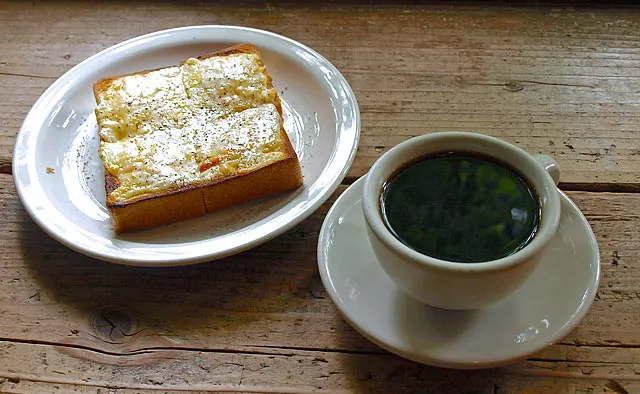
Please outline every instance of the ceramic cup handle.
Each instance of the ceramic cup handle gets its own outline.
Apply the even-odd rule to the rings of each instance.
[[[538,154],[534,156],[534,157],[537,162],[549,173],[553,180],[556,185],[558,184],[560,177],[560,171],[559,167],[557,163],[551,156],[544,154]]]

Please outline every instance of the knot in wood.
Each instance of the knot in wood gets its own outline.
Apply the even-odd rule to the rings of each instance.
[[[510,92],[516,92],[521,91],[524,89],[524,85],[517,81],[511,81],[504,84],[504,89]]]
[[[93,313],[91,324],[97,336],[107,342],[116,343],[120,343],[131,339],[138,331],[138,320],[132,316],[136,314],[123,308],[109,306],[99,309]]]

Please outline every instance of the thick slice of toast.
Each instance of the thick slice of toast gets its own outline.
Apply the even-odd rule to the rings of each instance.
[[[105,168],[106,204],[117,232],[139,230],[200,216],[232,205],[297,188],[303,183],[299,161],[283,126],[281,102],[256,47],[249,44],[243,44],[205,56],[189,59],[178,66],[146,71],[98,80],[93,86],[97,105],[96,112],[100,137],[100,156]]]

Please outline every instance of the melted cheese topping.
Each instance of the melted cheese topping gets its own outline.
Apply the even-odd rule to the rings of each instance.
[[[96,112],[101,140],[100,156],[108,172],[117,178],[120,186],[108,196],[112,201],[125,201],[135,197],[207,182],[265,166],[284,157],[282,136],[280,131],[281,119],[275,105],[278,93],[268,86],[268,78],[259,57],[254,54],[235,54],[208,58],[203,60],[190,59],[179,67],[171,67],[138,75],[125,76],[114,81],[99,97]]]

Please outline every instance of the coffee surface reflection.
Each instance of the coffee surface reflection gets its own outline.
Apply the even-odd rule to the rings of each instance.
[[[476,154],[454,152],[425,157],[401,169],[387,181],[380,198],[380,206],[386,226],[402,243],[423,254],[443,260],[467,263],[491,261],[513,254],[528,244],[535,235],[540,215],[540,204],[535,192],[522,176],[507,166]]]

